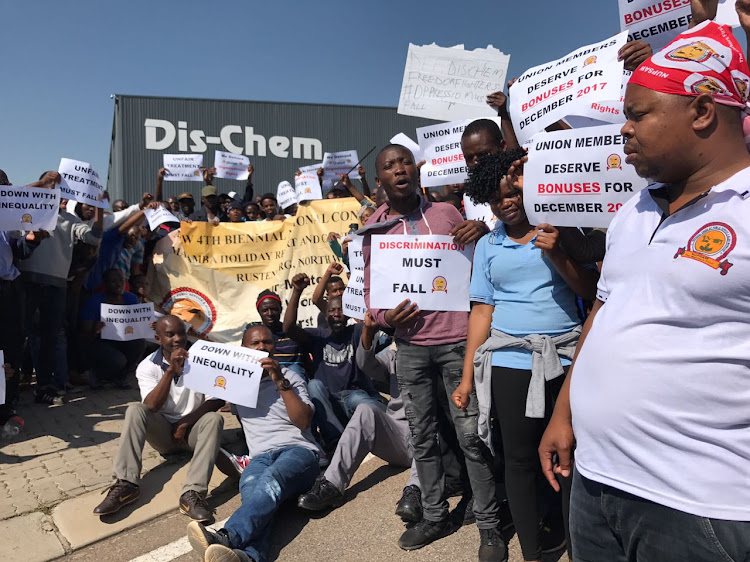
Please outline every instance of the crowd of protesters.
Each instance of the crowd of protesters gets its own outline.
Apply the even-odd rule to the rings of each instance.
[[[342,260],[330,265],[311,298],[320,311],[316,328],[301,328],[297,309],[312,280],[305,272],[294,275],[288,303],[271,290],[256,295],[259,322],[246,325],[240,345],[266,353],[256,408],[231,406],[241,423],[247,452],[239,456],[221,448],[222,402],[184,387],[181,377],[189,352],[188,334],[182,320],[167,313],[155,322],[155,343],[101,341],[99,305],[143,303],[148,293],[144,274],[155,241],[180,226],[170,222],[150,232],[143,219],[143,210],[164,203],[180,221],[236,222],[286,219],[297,207],[280,209],[273,193],[254,195],[252,165],[243,197],[217,194],[211,169],[205,170],[199,208],[190,192],[162,201],[163,169],[158,172],[155,196],[146,193],[137,205],[115,200],[111,215],[86,205],[62,203],[55,233],[2,234],[2,303],[23,320],[23,330],[6,327],[2,335],[10,397],[34,369],[36,402],[57,405],[84,371],[92,389],[107,383],[125,387],[134,372],[143,401],[128,406],[114,469],[116,480],[94,513],[103,517],[140,498],[141,453],[146,441],[162,453],[183,449],[193,454],[178,506],[191,520],[187,531],[191,546],[208,562],[265,562],[275,513],[282,502],[293,498],[301,509],[320,512],[342,506],[352,477],[368,452],[410,473],[395,512],[407,525],[397,544],[404,550],[420,549],[470,523],[478,525],[480,561],[507,561],[509,538],[516,532],[526,562],[567,547],[570,558],[576,561],[750,560],[750,338],[748,332],[750,258],[742,212],[750,187],[746,107],[750,83],[746,56],[728,28],[712,22],[717,2],[694,2],[692,27],[665,49],[721,49],[722,55],[681,68],[640,42],[627,43],[620,55],[632,73],[624,101],[627,163],[652,183],[622,207],[607,231],[530,224],[523,206],[523,173],[528,157],[518,144],[502,91],[488,97],[503,123],[479,118],[465,128],[460,144],[470,174],[467,183],[429,192],[419,186],[419,163],[405,146],[387,144],[375,158],[377,188],[371,189],[361,168],[361,191],[344,175],[327,197],[355,197],[360,204],[366,312],[364,322],[347,319],[342,302],[348,238],[337,232],[327,236],[333,253]],[[471,312],[424,311],[407,299],[391,310],[371,307],[371,235],[447,234],[460,243],[475,243],[470,289]],[[214,466],[238,479],[242,505],[218,531],[205,526],[213,517],[205,497]],[[465,220],[463,197],[489,204],[498,222],[492,230],[482,221]],[[742,28],[750,31],[750,0],[737,2]],[[684,85],[696,75],[717,87],[689,90]],[[46,172],[35,185],[53,187],[57,172]],[[701,247],[685,258],[685,243],[700,238]],[[11,397],[2,421],[13,415]],[[448,499],[462,496],[452,512]]]

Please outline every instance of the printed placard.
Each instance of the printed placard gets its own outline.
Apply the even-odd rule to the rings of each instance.
[[[290,206],[298,203],[295,188],[287,181],[283,181],[278,184],[277,191],[277,201],[282,211]]]
[[[504,89],[510,57],[490,45],[470,51],[464,49],[462,44],[448,49],[434,44],[421,46],[410,44],[408,50],[397,113],[444,121],[451,121],[494,116],[497,112],[486,104],[487,95]]]
[[[248,169],[249,163],[249,157],[240,154],[218,151],[218,149],[215,153],[214,167],[216,168],[215,178],[220,178],[238,180],[247,180],[249,175]]]
[[[468,195],[464,194],[463,198],[464,210],[467,220],[476,220],[484,222],[492,231],[498,219],[493,213],[489,204],[475,204]]]
[[[525,144],[536,134],[555,122],[569,115],[578,115],[593,103],[620,99],[623,70],[623,62],[618,60],[618,52],[624,45],[627,39],[627,33],[623,32],[607,40],[583,47],[560,59],[530,69],[523,73],[510,88],[510,113],[519,144]]]
[[[147,303],[128,305],[117,305],[102,303],[100,311],[101,320],[105,325],[101,332],[101,338],[106,340],[127,341],[152,338],[154,333],[150,325],[155,320],[153,303]]]
[[[399,133],[389,140],[391,144],[398,144],[407,148],[411,151],[415,159],[415,163],[419,163],[423,158],[422,152],[418,144],[410,138],[410,137],[403,133]]]
[[[537,137],[529,149],[529,160],[524,169],[524,204],[530,224],[550,223],[555,226],[586,227],[607,227],[618,209],[629,199],[648,184],[647,180],[639,177],[632,166],[626,163],[624,151],[625,139],[620,133],[621,126],[615,124],[553,132]]]
[[[203,154],[163,154],[163,166],[168,169],[164,177],[165,181],[203,181],[201,169],[203,165]]]
[[[296,198],[298,202],[309,200],[315,200],[322,199],[322,192],[320,183],[317,174],[313,172],[303,172],[301,175],[295,176],[295,186]]]
[[[452,236],[443,235],[371,235],[370,298],[372,308],[392,309],[406,299],[416,303],[422,311],[469,311],[469,291],[474,244],[467,245],[454,243]]]
[[[330,180],[334,182],[340,179],[341,174],[349,174],[350,179],[360,179],[357,168],[351,169],[360,161],[356,150],[348,150],[332,153],[326,152],[323,159],[324,179]]]
[[[46,230],[51,232],[55,229],[59,212],[60,190],[56,189],[10,186],[0,186],[0,230],[7,231],[13,231],[17,230],[26,231]]]
[[[345,238],[349,240],[348,247],[348,258],[350,271],[348,284],[342,298],[342,303],[345,316],[364,321],[367,308],[365,303],[364,294],[364,259],[362,249],[362,236],[354,234],[350,234]]]
[[[58,170],[62,178],[60,186],[61,197],[100,208],[108,208],[109,204],[104,197],[104,189],[100,181],[98,173],[93,169],[89,163],[66,158],[62,158]]]
[[[263,371],[259,361],[268,357],[268,353],[229,344],[203,341],[198,341],[190,347],[188,359],[182,374],[185,387],[208,396],[251,408],[256,408],[260,381]]]
[[[164,206],[160,205],[155,209],[149,209],[151,208],[144,209],[144,215],[148,221],[150,230],[153,231],[162,224],[170,222],[180,222],[180,220],[168,210]]]

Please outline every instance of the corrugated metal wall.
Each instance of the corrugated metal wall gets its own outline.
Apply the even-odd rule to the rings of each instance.
[[[153,192],[157,171],[162,165],[162,154],[197,153],[202,147],[197,145],[190,151],[190,132],[202,131],[205,137],[219,137],[223,127],[230,125],[241,127],[242,133],[231,135],[232,143],[246,148],[246,128],[251,126],[253,135],[262,135],[266,142],[266,156],[257,156],[257,145],[253,145],[254,155],[248,155],[255,168],[254,181],[256,195],[269,191],[275,193],[279,181],[292,181],[298,167],[316,163],[318,158],[293,158],[293,141],[294,137],[318,139],[321,143],[321,153],[356,149],[361,158],[373,145],[378,147],[364,163],[370,185],[374,187],[374,162],[377,151],[397,133],[403,132],[415,140],[415,128],[435,123],[431,121],[397,114],[395,108],[219,100],[146,97],[116,95],[107,187],[113,198],[122,198],[131,203],[138,201],[145,190]],[[159,150],[147,148],[145,123],[148,118],[171,122],[177,134],[171,146]],[[165,182],[164,198],[187,190],[198,198],[202,182]],[[289,138],[289,155],[285,158],[272,154],[268,141],[273,135]],[[222,194],[231,191],[243,192],[245,182],[217,179],[214,183]],[[205,167],[213,166],[215,150],[233,152],[222,144],[208,144],[203,153]],[[187,129],[187,150],[179,150],[179,129]],[[158,128],[157,141],[164,137],[164,130]]]

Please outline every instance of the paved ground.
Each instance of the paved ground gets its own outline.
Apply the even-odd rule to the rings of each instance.
[[[32,562],[62,558],[75,561],[197,562],[199,558],[191,552],[185,538],[186,517],[177,513],[176,505],[185,472],[185,457],[165,459],[147,446],[144,456],[144,475],[141,500],[109,518],[94,517],[90,510],[103,499],[99,492],[111,481],[112,460],[127,403],[138,399],[137,391],[106,390],[75,396],[64,406],[48,407],[30,404],[30,394],[24,394],[19,411],[27,423],[22,438],[12,444],[0,444],[0,560]],[[346,505],[322,517],[311,518],[290,504],[281,509],[275,529],[270,559],[284,561],[321,560],[357,561],[406,560],[412,562],[446,560],[475,560],[479,534],[472,525],[418,552],[405,553],[396,547],[396,540],[405,527],[392,513],[408,474],[388,466],[378,459],[369,458],[359,471],[347,493]],[[209,501],[216,510],[216,521],[226,520],[239,505],[235,482],[215,471]],[[224,439],[230,448],[236,446],[238,424],[226,413]],[[511,545],[511,561],[522,561],[515,538]]]

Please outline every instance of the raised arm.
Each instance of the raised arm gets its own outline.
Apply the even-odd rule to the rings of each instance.
[[[363,194],[370,199],[372,197],[370,188],[366,178],[366,172],[365,168],[361,165],[358,166],[358,171],[363,190]]]
[[[506,148],[508,150],[520,147],[513,126],[508,110],[508,97],[501,91],[497,91],[487,96],[487,104],[496,109],[499,117],[501,118],[501,124],[500,128],[505,142]],[[515,80],[508,82],[508,89],[512,85]]]
[[[164,372],[161,379],[154,389],[149,392],[143,399],[143,403],[148,407],[151,412],[159,412],[169,397],[172,381],[178,378],[182,375],[184,364],[189,354],[186,349],[179,348],[172,351],[169,362],[169,366]]]
[[[364,198],[364,195],[358,191],[349,178],[348,174],[342,174],[341,178],[341,182],[347,189],[352,197],[354,197],[357,201],[361,203]]]
[[[292,278],[293,289],[285,313],[283,323],[283,329],[286,335],[299,344],[304,345],[309,344],[311,340],[311,336],[300,327],[297,321],[298,311],[299,304],[302,292],[310,285],[310,278],[305,274],[297,274]]]
[[[163,167],[158,170],[155,191],[155,197],[156,201],[163,201],[163,189],[164,177],[168,169]]]
[[[242,200],[243,203],[248,203],[253,202],[254,194],[254,189],[252,180],[254,171],[254,167],[251,163],[247,168],[248,176],[244,194]]]
[[[316,287],[312,298],[313,302],[320,311],[325,312],[326,302],[325,296],[327,283],[333,275],[340,275],[343,271],[343,266],[337,262],[332,262],[324,273]]]

